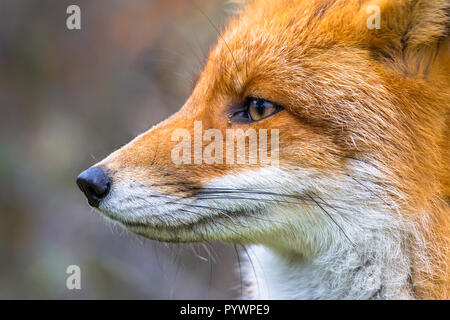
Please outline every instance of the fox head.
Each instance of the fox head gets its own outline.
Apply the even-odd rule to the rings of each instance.
[[[448,246],[448,201],[450,193],[449,158],[450,71],[449,2],[445,0],[350,1],[330,0],[257,0],[246,3],[220,36],[208,59],[191,95],[181,110],[81,174],[77,182],[91,204],[106,216],[138,234],[160,241],[192,242],[217,240],[235,243],[260,243],[285,253],[295,251],[305,257],[313,257],[333,247],[358,246],[368,253],[391,240],[401,246],[415,247],[416,238]],[[444,270],[449,258],[447,252],[421,252],[411,261],[411,270],[421,269],[413,261],[422,261],[424,256]],[[242,132],[244,145],[235,147]],[[433,277],[446,281],[449,273]]]

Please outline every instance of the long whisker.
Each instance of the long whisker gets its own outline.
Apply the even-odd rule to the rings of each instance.
[[[309,193],[305,193],[306,196],[291,194],[276,193],[259,189],[223,188],[202,188],[192,187],[191,189],[200,191],[195,194],[183,197],[178,200],[171,199],[164,204],[178,204],[184,207],[187,207],[199,209],[206,209],[220,212],[224,216],[228,218],[232,223],[247,227],[233,218],[233,211],[204,205],[189,204],[180,202],[181,199],[194,198],[199,201],[206,200],[217,200],[221,199],[226,200],[240,200],[264,202],[270,202],[301,205],[299,204],[315,204],[339,229],[343,233],[347,240],[355,246],[345,231],[325,208],[325,206],[329,207],[334,210],[340,209],[339,207],[333,206],[327,201],[319,197],[314,197]],[[274,196],[282,198],[285,197],[302,201],[289,201],[282,199],[268,199],[259,197],[255,198],[243,196],[239,196],[242,194],[253,194]],[[246,216],[269,222],[276,223],[284,223],[284,222],[267,219],[266,218],[249,214]],[[178,209],[178,210],[199,215],[199,213],[183,209]],[[173,198],[169,195],[166,195],[158,195],[155,197],[160,197]],[[141,207],[127,208],[138,210],[147,206],[139,206]],[[230,229],[232,232],[237,233],[234,229]],[[141,200],[147,201],[144,197]],[[237,234],[241,237],[243,235]]]
[[[328,216],[331,220],[341,231],[348,240],[354,247],[355,245],[347,235],[345,231],[335,220],[328,211],[324,209],[322,205],[315,200],[312,196],[308,194],[311,200],[316,203],[319,208]]]
[[[212,21],[209,17],[201,8],[196,5],[195,1],[193,1],[194,4],[201,13],[207,20],[212,27],[213,27],[216,32],[218,36],[224,43],[232,58],[232,59],[237,71],[240,73],[240,69],[238,65],[234,55],[231,49],[219,30],[218,28]],[[242,82],[241,85],[242,86],[243,86]]]
[[[243,294],[243,281],[241,263],[240,259],[240,255],[238,251],[237,246],[238,245],[234,244],[233,245],[235,251],[238,264],[239,270],[240,288],[240,296],[244,295]]]
[[[219,208],[207,206],[199,205],[184,204],[184,206],[186,206],[194,208],[200,208],[212,210],[215,210],[228,213],[229,214],[234,215],[232,214],[236,213],[230,210]],[[263,221],[274,223],[278,223],[282,224],[289,225],[288,223],[271,219],[268,219],[261,217],[249,214],[250,213],[246,212],[245,216],[249,216]]]
[[[261,294],[260,285],[258,279],[258,278],[254,264],[251,258],[250,254],[249,254],[246,246],[242,246],[243,249],[247,256],[248,260],[249,261],[253,271],[257,286],[258,292],[258,293],[259,298]]]
[[[230,226],[224,224],[219,221],[215,220],[214,223],[214,224],[218,224],[237,235],[239,237],[237,238],[242,238],[249,242],[249,243],[253,242],[249,238],[239,233]],[[198,216],[203,217],[201,214],[196,212],[184,209],[180,209],[180,211],[193,214]],[[227,217],[233,222],[231,223],[235,223],[234,219],[232,217],[228,216]],[[245,226],[241,224],[241,226],[246,227],[248,226]]]

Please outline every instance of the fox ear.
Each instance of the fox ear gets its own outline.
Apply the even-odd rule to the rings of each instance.
[[[375,57],[389,64],[393,64],[396,68],[400,67],[405,74],[412,75],[420,73],[425,74],[429,71],[435,58],[442,49],[441,44],[448,45],[450,26],[450,0],[374,0],[365,3],[366,14],[372,14],[367,21],[367,25],[369,36],[369,44]]]

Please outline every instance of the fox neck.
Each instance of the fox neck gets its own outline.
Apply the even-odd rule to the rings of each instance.
[[[251,286],[249,294],[251,299],[413,299],[412,286],[409,280],[409,265],[405,265],[406,257],[401,257],[401,261],[392,261],[393,265],[389,264],[388,260],[374,264],[368,261],[361,262],[360,256],[342,250],[342,256],[336,257],[330,253],[319,256],[311,260],[300,255],[296,256],[288,256],[264,246],[256,246],[249,249],[251,261],[247,267],[249,280]],[[392,275],[395,279],[388,280],[388,275]]]
[[[248,247],[249,260],[246,269],[247,279],[250,284],[250,297],[256,299],[414,299],[413,286],[411,279],[414,257],[410,256],[411,252],[420,255],[423,250],[419,235],[414,229],[414,224],[403,221],[391,213],[378,207],[378,211],[364,212],[348,212],[347,219],[353,219],[345,224],[340,222],[342,230],[332,226],[315,229],[309,224],[308,232],[296,239],[283,240],[283,235],[278,235],[276,244],[270,243]],[[358,217],[366,216],[365,225]],[[309,240],[309,249],[304,245]],[[305,236],[314,240],[304,239]],[[352,228],[347,226],[357,226]]]
[[[355,247],[346,245],[332,248],[314,257],[307,257],[294,251],[289,253],[263,245],[252,246],[248,249],[249,255],[249,261],[246,269],[249,283],[251,283],[250,297],[254,299],[413,299],[412,285],[410,279],[410,259],[401,247],[402,245],[391,239],[391,243],[379,243],[379,249],[374,249],[376,240],[371,247],[359,245]],[[393,251],[397,252],[393,258],[392,254]]]

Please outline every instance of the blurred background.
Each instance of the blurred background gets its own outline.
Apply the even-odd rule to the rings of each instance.
[[[0,299],[132,299],[225,299],[238,297],[240,283],[236,254],[233,247],[217,244],[208,247],[185,245],[167,245],[140,238],[108,223],[90,209],[75,183],[76,175],[180,108],[191,92],[193,74],[200,70],[210,48],[218,36],[206,16],[220,29],[232,7],[224,0],[98,0],[94,1],[36,0],[2,0],[0,5]],[[66,285],[66,267],[77,264],[81,269],[81,290],[67,290]],[[81,7],[81,30],[68,30],[66,26],[67,8],[72,3]]]

